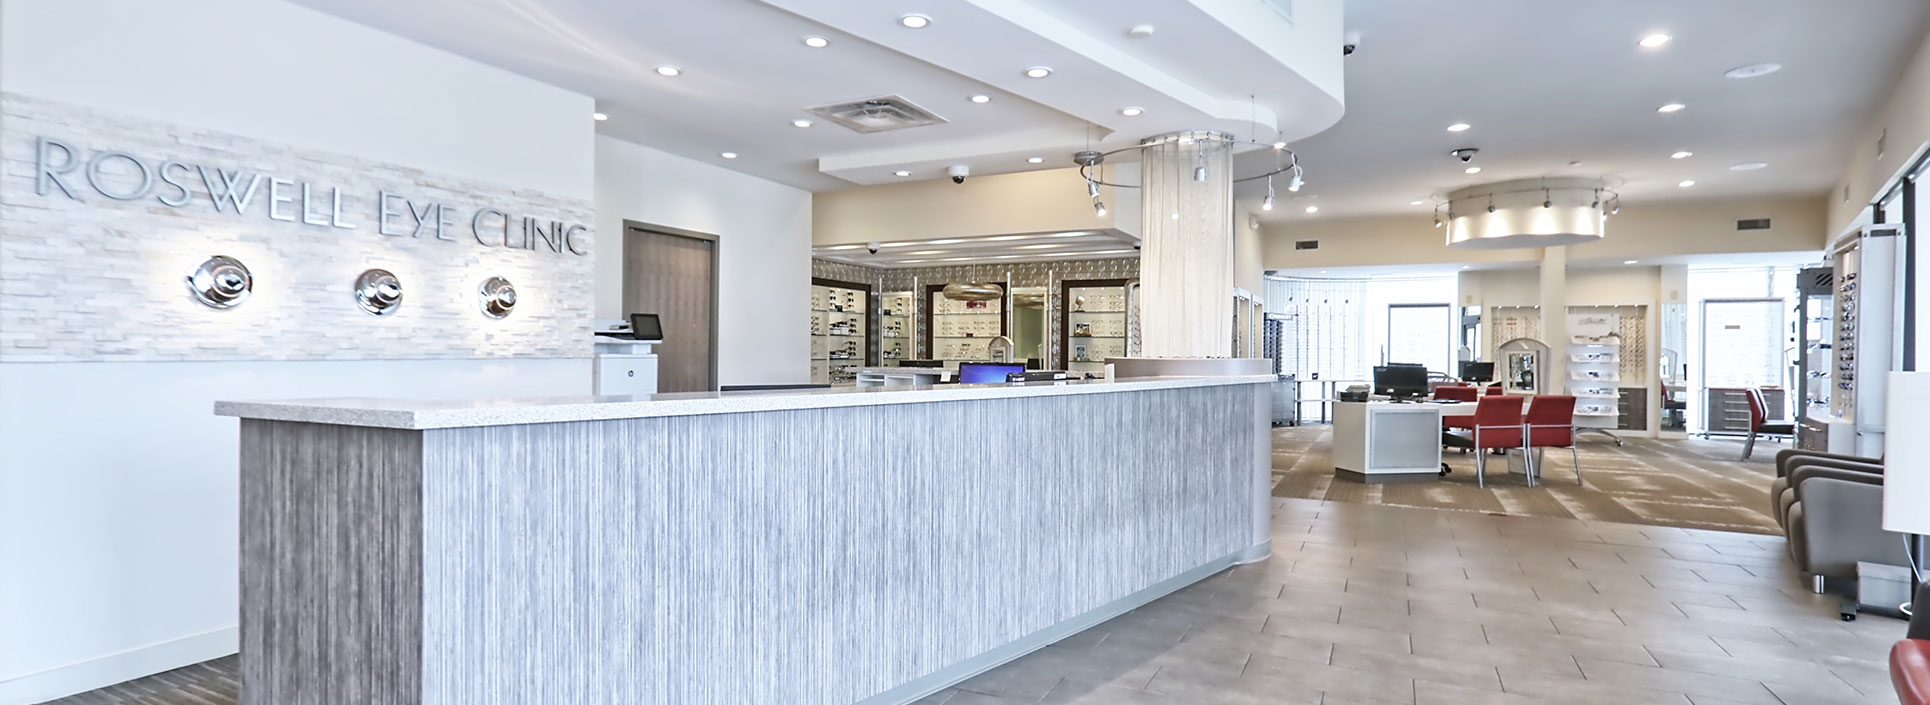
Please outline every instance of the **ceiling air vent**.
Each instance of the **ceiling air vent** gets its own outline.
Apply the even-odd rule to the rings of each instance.
[[[1300,240],[1295,242],[1295,250],[1315,250],[1319,249],[1319,240]]]
[[[871,133],[941,124],[947,120],[914,104],[901,96],[892,95],[810,108],[806,111],[861,133]]]
[[[1736,221],[1736,229],[1739,231],[1754,230],[1764,230],[1771,229],[1771,220],[1767,218],[1760,218],[1756,219],[1740,219]]]

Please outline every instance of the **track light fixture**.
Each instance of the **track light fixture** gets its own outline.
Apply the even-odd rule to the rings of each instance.
[[[1590,206],[1591,209],[1599,209],[1601,205],[1601,193],[1600,189],[1595,189],[1594,196]]]
[[[1302,175],[1302,171],[1298,166],[1294,166],[1291,172],[1288,188],[1289,192],[1298,192],[1304,184]]]
[[[1088,181],[1088,189],[1089,197],[1095,199],[1100,198],[1100,192],[1098,184],[1096,181]]]
[[[1141,188],[1141,184],[1121,183],[1106,180],[1103,167],[1108,157],[1128,151],[1138,152],[1151,148],[1175,145],[1195,150],[1194,181],[1207,182],[1212,173],[1205,159],[1205,150],[1209,148],[1231,148],[1240,144],[1250,144],[1273,148],[1275,152],[1275,168],[1262,173],[1241,177],[1236,169],[1230,181],[1237,183],[1265,179],[1269,180],[1268,197],[1263,203],[1263,210],[1278,200],[1271,183],[1273,175],[1289,174],[1289,191],[1298,191],[1303,183],[1302,171],[1296,154],[1282,143],[1267,143],[1249,139],[1241,139],[1225,132],[1211,131],[1191,131],[1158,136],[1142,140],[1138,145],[1102,152],[1089,147],[1072,155],[1073,162],[1079,166],[1081,175],[1087,183],[1089,196],[1093,199],[1098,210],[1099,186],[1103,185],[1118,188]]]
[[[1544,189],[1544,200],[1541,206],[1545,209],[1552,208],[1552,200],[1551,195],[1548,189]]]
[[[1103,217],[1107,215],[1108,211],[1103,201],[1099,201],[1095,200],[1094,203],[1095,215],[1099,217]]]
[[[1262,209],[1266,211],[1271,211],[1275,204],[1276,196],[1272,176],[1267,177],[1267,193],[1262,205]]]

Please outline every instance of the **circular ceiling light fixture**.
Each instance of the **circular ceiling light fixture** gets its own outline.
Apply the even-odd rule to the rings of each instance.
[[[1476,185],[1452,191],[1435,203],[1434,221],[1446,225],[1446,244],[1459,249],[1502,249],[1559,246],[1598,241],[1606,234],[1602,210],[1618,198],[1604,179],[1579,177],[1545,177]]]
[[[720,153],[720,157],[727,159],[736,159],[739,155],[734,152],[726,151]]]
[[[1317,206],[1308,206],[1305,208],[1305,212],[1310,214],[1315,213],[1319,210]]]
[[[795,127],[802,128],[809,128],[813,123],[807,119],[799,118],[793,120],[792,123]]]
[[[1033,164],[1038,164],[1044,161],[1043,157],[1035,156],[1027,158],[1027,162]]]
[[[1694,155],[1692,151],[1683,150],[1675,152],[1670,155],[1670,158],[1679,160],[1688,158]]]
[[[1050,76],[1053,71],[1048,67],[1039,66],[1027,69],[1024,73],[1028,78],[1041,79]]]
[[[1121,114],[1128,117],[1135,117],[1140,115],[1144,112],[1143,108],[1135,107],[1127,107],[1120,110]]]
[[[930,25],[931,19],[927,16],[920,14],[909,14],[902,16],[899,20],[900,24],[908,28],[917,29],[921,29]]]
[[[823,48],[828,47],[829,41],[825,37],[812,35],[804,37],[802,41],[805,46],[812,48]]]
[[[1463,122],[1464,123],[1455,123],[1450,125],[1445,129],[1449,132],[1454,133],[1463,132],[1471,129],[1471,125]]]
[[[1782,70],[1782,65],[1778,63],[1767,62],[1739,67],[1724,72],[1724,76],[1731,79],[1744,79],[1760,77]]]
[[[990,96],[983,94],[975,94],[970,97],[970,102],[981,104],[987,103],[991,100]]]
[[[675,77],[681,75],[681,68],[671,65],[662,65],[655,68],[655,72],[660,75],[666,77]]]
[[[1692,180],[1683,180],[1678,183],[1678,186],[1684,188],[1692,187],[1696,185],[1696,181]]]
[[[1668,44],[1672,39],[1672,35],[1657,32],[1649,34],[1641,38],[1638,43],[1641,47],[1648,48],[1657,48]]]
[[[1678,112],[1686,108],[1686,105],[1681,103],[1669,103],[1658,107],[1656,112],[1665,114]]]
[[[1743,163],[1730,166],[1729,169],[1733,171],[1751,171],[1766,168],[1770,164],[1763,162],[1752,162],[1750,163]]]
[[[606,113],[600,112],[594,112],[592,118],[598,122],[606,121],[610,118]]]
[[[1144,38],[1153,36],[1155,29],[1152,25],[1146,24],[1132,26],[1128,32],[1129,36],[1137,38]]]
[[[1477,174],[1482,171],[1482,167],[1469,167],[1464,169],[1464,173],[1469,174]]]

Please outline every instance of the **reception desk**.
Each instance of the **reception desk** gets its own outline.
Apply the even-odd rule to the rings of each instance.
[[[360,399],[218,403],[217,413],[241,418],[241,702],[257,705],[559,703],[906,703],[1225,569],[1269,554],[1268,375],[1045,384],[813,389],[787,392],[445,402]]]
[[[1444,416],[1472,416],[1477,403],[1410,402],[1336,402],[1333,423],[1333,460],[1337,475],[1353,480],[1370,483],[1428,481],[1438,479],[1441,468],[1442,422]]]

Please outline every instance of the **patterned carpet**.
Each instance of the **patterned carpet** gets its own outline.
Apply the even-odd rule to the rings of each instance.
[[[1540,487],[1528,487],[1520,473],[1504,473],[1500,457],[1490,457],[1487,489],[1477,487],[1473,456],[1447,449],[1443,458],[1455,471],[1441,481],[1397,484],[1367,484],[1335,477],[1331,457],[1330,425],[1274,429],[1275,496],[1359,503],[1465,510],[1519,516],[1551,517],[1770,534],[1781,534],[1767,510],[1766,492],[1774,475],[1773,458],[1782,445],[1759,443],[1751,461],[1739,463],[1740,440],[1671,439],[1665,440],[1630,438],[1622,448],[1599,436],[1585,436],[1579,448],[1585,486],[1576,484],[1573,460],[1565,450],[1547,453]]]

